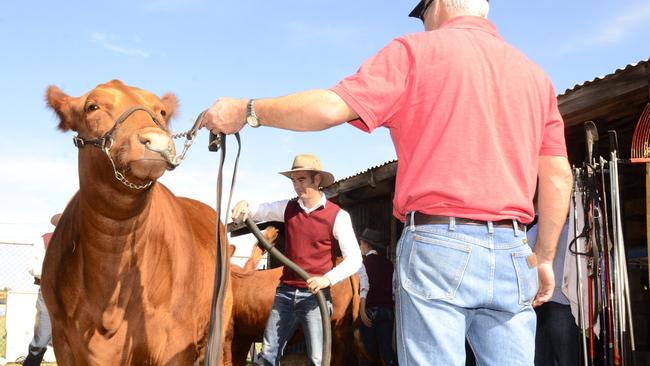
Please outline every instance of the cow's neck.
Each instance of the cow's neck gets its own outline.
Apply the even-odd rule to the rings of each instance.
[[[114,178],[112,171],[107,175],[102,172],[94,175],[80,176],[80,200],[79,213],[83,219],[80,222],[80,258],[83,258],[83,279],[94,286],[86,288],[96,295],[91,297],[100,301],[97,305],[105,309],[108,319],[120,319],[119,313],[116,317],[109,314],[123,310],[125,305],[136,296],[142,296],[142,293],[134,293],[132,289],[139,289],[142,283],[151,281],[152,270],[143,266],[155,261],[143,263],[142,258],[156,256],[160,258],[168,258],[167,246],[160,243],[153,248],[145,246],[147,239],[157,230],[151,224],[157,221],[150,218],[158,213],[152,207],[152,196],[158,188],[156,184],[145,190],[136,191],[124,186]],[[107,329],[111,328],[111,324],[104,324]]]

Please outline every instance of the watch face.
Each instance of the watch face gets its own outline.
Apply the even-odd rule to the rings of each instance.
[[[259,123],[258,119],[252,116],[248,116],[246,119],[247,123],[251,126],[253,127],[257,127],[259,124]]]

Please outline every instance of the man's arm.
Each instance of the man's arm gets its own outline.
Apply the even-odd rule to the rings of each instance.
[[[538,306],[547,301],[552,295],[555,283],[553,272],[553,262],[559,237],[567,215],[573,179],[570,166],[566,157],[554,156],[540,156],[538,174],[539,179],[538,194],[538,206],[539,214],[537,239],[534,251],[537,257],[538,264],[539,286],[538,292],[532,306]]]
[[[363,264],[358,271],[360,286],[360,300],[359,315],[364,325],[368,328],[372,326],[372,322],[367,315],[366,310],[366,300],[369,290],[369,281],[367,273]]]
[[[254,108],[261,125],[297,131],[317,131],[326,129],[357,118],[358,116],[341,97],[332,91],[323,89],[319,89],[300,92],[281,97],[273,98],[255,99]],[[207,111],[203,118],[202,125],[214,133],[222,132],[228,134],[236,133],[246,125],[246,107],[249,99],[219,98]]]

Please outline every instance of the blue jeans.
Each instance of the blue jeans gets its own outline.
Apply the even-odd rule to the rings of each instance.
[[[263,339],[262,356],[263,365],[280,365],[280,360],[285,347],[299,324],[302,326],[310,364],[320,366],[323,348],[323,335],[321,315],[316,297],[308,289],[294,288],[281,283],[277,288],[273,305],[266,326]],[[328,308],[331,315],[332,307],[330,288],[322,290],[327,301]]]
[[[397,253],[397,342],[399,365],[404,366],[426,365],[465,366],[465,340],[467,339],[475,355],[478,365],[533,365],[534,357],[536,316],[531,304],[538,288],[537,269],[529,267],[527,259],[532,253],[527,243],[525,233],[513,227],[493,227],[492,223],[484,225],[456,225],[453,218],[448,225],[416,225],[408,221],[398,244]]]
[[[535,366],[571,366],[580,364],[580,331],[571,312],[570,306],[554,302],[549,302],[544,304],[536,309],[537,317],[537,328],[535,362]]]
[[[33,338],[29,345],[29,352],[22,365],[33,366],[40,365],[50,343],[51,345],[52,337],[52,332],[49,314],[40,291],[39,289],[36,305],[36,315]]]
[[[366,309],[366,313],[372,322],[372,326],[368,328],[361,322],[359,329],[364,346],[368,354],[372,357],[377,357],[382,359],[384,365],[389,366],[397,365],[396,358],[392,346],[394,315],[393,309],[384,307],[371,307]],[[358,365],[362,366],[374,365],[374,363],[361,360]]]

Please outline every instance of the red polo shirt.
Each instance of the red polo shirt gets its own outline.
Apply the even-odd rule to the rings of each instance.
[[[532,200],[536,185],[539,155],[566,156],[563,120],[558,110],[555,92],[549,79],[541,69],[513,47],[504,42],[491,22],[479,17],[457,17],[448,21],[436,30],[407,35],[396,39],[364,63],[357,73],[345,79],[332,89],[361,117],[350,123],[368,133],[380,126],[389,128],[398,158],[398,166],[394,207],[394,215],[403,221],[406,213],[411,211],[484,220],[516,219],[523,223],[529,223],[534,216]]]

